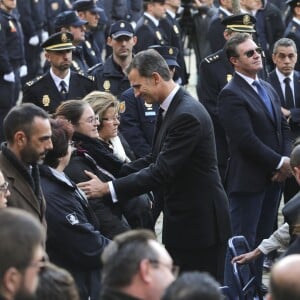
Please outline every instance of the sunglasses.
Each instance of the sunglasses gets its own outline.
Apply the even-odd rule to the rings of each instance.
[[[258,47],[256,48],[245,52],[244,55],[245,55],[249,58],[251,58],[255,53],[255,52],[260,55],[262,54],[262,48]]]

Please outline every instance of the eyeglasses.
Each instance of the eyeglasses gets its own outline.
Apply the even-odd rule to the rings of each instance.
[[[110,118],[102,118],[102,121],[113,122],[120,121],[120,116],[118,115]]]
[[[257,48],[250,50],[247,51],[243,54],[245,55],[249,58],[251,58],[255,53],[255,52],[260,55],[262,54],[262,48],[258,47]]]
[[[160,260],[153,259],[149,259],[149,262],[154,265],[160,265],[167,268],[173,275],[176,278],[178,276],[179,272],[179,266],[175,265],[172,264],[172,265],[165,263],[158,261]]]
[[[91,124],[94,123],[98,122],[99,121],[99,117],[97,116],[93,116],[95,117],[89,117],[86,121],[86,122]]]
[[[0,186],[0,192],[5,195],[7,193],[8,189],[8,187],[9,183],[6,181],[1,185]]]

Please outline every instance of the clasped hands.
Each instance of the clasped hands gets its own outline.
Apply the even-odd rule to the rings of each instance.
[[[109,190],[108,183],[104,182],[101,181],[96,175],[91,172],[85,170],[85,174],[90,178],[92,178],[88,181],[82,182],[77,184],[77,185],[85,194],[87,198],[92,198],[101,197],[109,193]]]

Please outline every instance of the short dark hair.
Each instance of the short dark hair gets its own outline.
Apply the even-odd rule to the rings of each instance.
[[[72,276],[68,271],[48,262],[40,273],[39,276],[39,283],[36,292],[36,299],[51,300],[53,299],[58,300],[79,300],[79,294],[74,280]]]
[[[89,105],[85,102],[80,100],[70,100],[63,102],[57,107],[56,111],[53,116],[55,117],[53,118],[63,118],[69,121],[74,125],[78,123],[84,111],[85,107]]]
[[[6,139],[9,143],[13,143],[15,133],[19,131],[23,131],[27,138],[31,139],[30,138],[32,127],[33,122],[35,117],[40,117],[44,119],[49,119],[49,114],[41,108],[31,103],[25,103],[18,106],[13,107],[8,113],[3,122],[4,133]]]
[[[167,81],[171,80],[171,76],[169,68],[165,60],[156,50],[152,49],[147,49],[136,54],[130,64],[127,68],[126,71],[128,75],[132,70],[133,69],[137,69],[139,73],[142,77],[150,78],[154,72],[157,72],[163,79]]]
[[[286,38],[282,38],[278,40],[277,40],[274,45],[273,50],[273,54],[276,54],[278,49],[278,47],[293,47],[295,51],[296,52],[297,52],[297,48],[295,43],[292,39]]]
[[[292,151],[290,158],[290,164],[292,168],[296,167],[300,167],[300,145],[299,143],[295,145]],[[300,142],[299,139],[298,142]]]
[[[52,139],[53,148],[46,153],[44,161],[44,164],[48,165],[53,168],[57,167],[59,163],[59,158],[63,157],[67,154],[69,145],[69,141],[71,140],[73,133],[73,128],[71,124],[67,121],[62,119],[58,119],[56,120],[52,119],[50,120],[52,135],[51,139]]]
[[[145,259],[158,260],[158,255],[154,249],[149,244],[149,240],[156,240],[154,233],[152,231],[143,229],[131,230],[116,236],[113,240],[105,249],[101,257],[103,264],[102,279],[103,287],[116,288],[124,287],[130,284],[134,276],[139,271],[140,262]]]
[[[37,219],[27,212],[23,210],[11,207],[0,210],[0,240],[2,241],[0,245],[0,278],[2,278],[7,270],[12,267],[22,270],[26,269],[32,261],[35,249],[38,245],[42,245],[45,239],[44,231]]]
[[[222,294],[220,290],[220,286],[216,280],[212,276],[205,272],[193,271],[195,272],[186,272],[181,274],[166,290],[161,300],[219,300],[223,299]]]
[[[238,45],[242,44],[243,43],[249,39],[252,39],[252,36],[248,33],[237,33],[233,36],[226,42],[225,47],[226,55],[228,60],[230,60],[231,57],[238,57],[237,49]]]

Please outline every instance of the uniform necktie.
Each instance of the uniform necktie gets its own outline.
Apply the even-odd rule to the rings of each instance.
[[[60,85],[60,94],[62,95],[63,99],[66,99],[67,95],[67,87],[65,81],[62,80],[59,85]]]
[[[291,109],[289,108],[294,108],[294,99],[292,91],[290,84],[291,79],[288,77],[287,76],[284,80],[285,86],[285,98],[286,108]]]
[[[273,119],[274,116],[273,114],[273,110],[272,106],[271,101],[265,89],[260,83],[259,81],[253,81],[253,83],[252,84],[257,88],[258,94],[262,100],[267,109]]]

